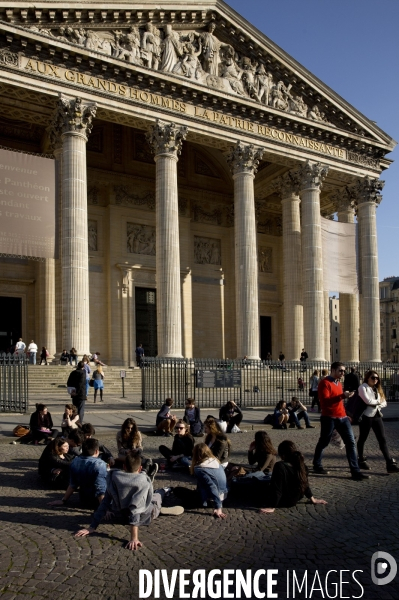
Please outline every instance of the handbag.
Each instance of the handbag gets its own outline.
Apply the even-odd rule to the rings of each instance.
[[[23,437],[28,434],[30,433],[30,427],[28,426],[22,425],[18,425],[13,429],[13,433],[14,437],[19,437],[17,438]]]
[[[89,382],[89,386],[92,387],[94,387],[94,381],[92,378]]]

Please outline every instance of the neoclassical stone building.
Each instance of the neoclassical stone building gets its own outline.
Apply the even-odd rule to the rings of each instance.
[[[1,258],[0,306],[13,306],[0,334],[9,335],[10,322],[28,341],[32,338],[55,354],[74,345],[80,353],[99,350],[110,364],[131,365],[136,344],[142,341],[147,354],[175,357],[265,357],[270,351],[275,359],[282,349],[287,359],[298,359],[303,346],[313,360],[329,358],[330,335],[328,291],[324,290],[320,216],[338,215],[339,221],[354,222],[356,213],[359,227],[360,294],[340,294],[341,360],[359,360],[366,360],[380,360],[379,295],[375,214],[383,184],[378,178],[391,162],[385,157],[396,145],[390,137],[220,0],[205,0],[199,4],[177,1],[131,3],[123,0],[109,3],[79,2],[0,3],[0,144],[7,148],[54,156],[59,182],[60,257],[39,262],[15,258]]]

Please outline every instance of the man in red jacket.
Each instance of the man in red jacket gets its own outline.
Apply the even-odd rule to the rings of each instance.
[[[319,382],[318,389],[318,397],[320,402],[321,412],[321,419],[320,417],[321,428],[320,437],[316,447],[313,462],[314,472],[320,474],[329,474],[322,466],[322,454],[324,449],[329,445],[334,429],[340,434],[345,445],[347,457],[353,479],[359,481],[369,479],[369,475],[364,475],[360,470],[358,463],[356,445],[354,436],[350,421],[346,414],[343,400],[352,396],[355,392],[343,391],[341,380],[345,374],[345,366],[340,362],[334,362],[331,366],[331,374]]]

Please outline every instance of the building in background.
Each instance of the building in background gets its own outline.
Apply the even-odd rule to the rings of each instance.
[[[399,337],[398,333],[399,327],[399,277],[392,276],[385,279],[379,283],[380,291],[380,316],[381,338],[381,357],[383,361],[399,362]]]
[[[340,360],[341,353],[340,346],[340,302],[339,297],[333,296],[329,298],[330,308],[330,327],[331,349],[331,361]]]
[[[42,1],[39,5],[15,3],[0,6],[0,146],[54,157],[59,178],[59,207],[60,257],[37,262],[18,256],[0,258],[0,311],[8,316],[0,325],[5,347],[17,335],[47,347],[52,355],[75,346],[79,355],[98,350],[110,365],[134,365],[136,344],[143,342],[146,356],[216,358],[221,357],[276,358],[281,349],[287,360],[298,360],[303,346],[311,359],[325,360],[330,352],[330,317],[329,292],[341,289],[324,285],[329,267],[323,267],[321,215],[337,214],[340,225],[358,223],[360,294],[340,293],[341,361],[359,360],[365,361],[380,360],[380,326],[376,213],[384,183],[378,179],[391,162],[386,156],[397,145],[391,137],[220,0],[179,3],[169,0],[124,3],[89,1],[61,6],[58,0]],[[0,199],[1,205],[17,207],[21,192],[16,186],[14,198]]]

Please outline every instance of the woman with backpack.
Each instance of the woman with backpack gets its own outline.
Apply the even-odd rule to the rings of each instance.
[[[258,512],[265,514],[273,513],[276,508],[287,508],[295,506],[304,496],[313,504],[328,504],[325,500],[315,498],[309,486],[308,477],[308,471],[305,465],[304,458],[302,454],[291,440],[284,440],[278,447],[278,451],[281,461],[277,462],[274,466],[269,486],[261,488],[266,492],[266,497],[261,504],[267,505]]]
[[[359,467],[365,470],[371,470],[364,456],[364,446],[371,428],[373,430],[378,442],[381,451],[385,459],[388,473],[399,473],[399,468],[395,461],[390,455],[387,445],[381,409],[387,406],[387,404],[378,374],[375,370],[370,370],[365,373],[363,383],[358,389],[359,396],[364,402],[364,410],[359,421],[359,438],[357,443]]]

